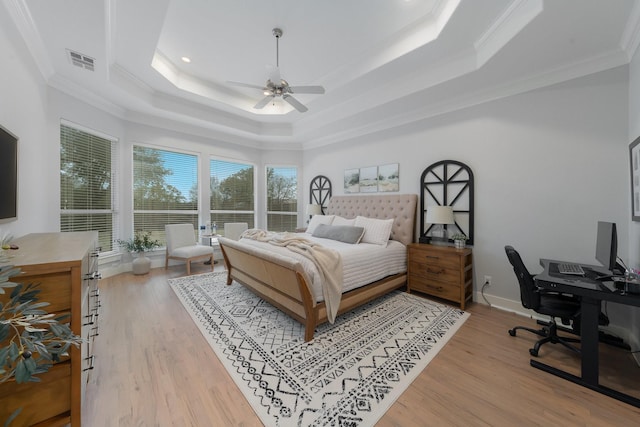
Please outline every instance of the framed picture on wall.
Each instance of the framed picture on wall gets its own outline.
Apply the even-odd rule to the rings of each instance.
[[[390,164],[378,166],[378,192],[390,192],[399,191],[399,166],[398,162],[393,164]]]
[[[344,173],[344,194],[351,193],[359,193],[360,190],[359,185],[360,177],[359,173],[360,169],[347,169]]]
[[[631,188],[632,221],[640,221],[640,136],[629,145],[630,155],[630,166]]]
[[[360,178],[359,182],[360,192],[364,193],[377,192],[378,187],[377,178],[377,166],[360,168],[359,178]]]

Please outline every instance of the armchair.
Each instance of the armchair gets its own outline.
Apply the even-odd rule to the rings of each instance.
[[[186,262],[187,274],[191,275],[191,261],[205,261],[209,260],[213,261],[213,250],[212,246],[198,245],[195,239],[195,230],[192,224],[172,224],[165,225],[166,241],[166,251],[165,270],[168,266],[169,258]],[[213,271],[214,263],[211,261],[211,270]]]

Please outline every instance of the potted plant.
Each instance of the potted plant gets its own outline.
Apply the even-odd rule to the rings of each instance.
[[[151,232],[135,232],[133,238],[126,240],[118,239],[117,243],[128,251],[137,253],[138,257],[133,260],[132,267],[133,273],[137,275],[147,274],[150,270],[151,260],[145,256],[145,252],[150,251],[161,246],[158,240],[151,239]]]
[[[460,233],[456,233],[451,237],[454,242],[454,244],[455,248],[460,249],[464,248],[465,247],[467,238],[465,234]]]
[[[37,375],[47,372],[55,362],[59,362],[61,357],[68,356],[68,351],[71,346],[79,347],[83,341],[81,337],[74,334],[67,323],[62,323],[68,318],[68,314],[62,315],[47,313],[43,308],[50,304],[38,300],[39,290],[36,285],[30,284],[25,285],[11,282],[10,278],[20,273],[20,269],[9,265],[1,265],[8,260],[6,256],[0,255],[0,294],[3,304],[0,304],[0,384],[13,381],[18,384],[41,381]],[[18,408],[3,424],[7,427],[20,413],[22,408]],[[9,288],[13,288],[7,299],[4,295]]]

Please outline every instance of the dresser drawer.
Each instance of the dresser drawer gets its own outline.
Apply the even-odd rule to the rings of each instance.
[[[442,251],[425,249],[421,249],[419,250],[412,250],[411,253],[410,260],[425,265],[435,265],[456,270],[460,270],[460,257],[455,254],[443,253]]]
[[[409,274],[428,279],[451,283],[455,284],[459,283],[460,273],[460,268],[431,263],[424,263],[411,260],[409,262]]]
[[[409,286],[412,291],[414,290],[452,301],[459,302],[461,290],[459,284],[451,284],[434,281],[415,275],[409,275]]]

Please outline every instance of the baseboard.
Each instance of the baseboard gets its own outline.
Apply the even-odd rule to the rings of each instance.
[[[503,311],[510,312],[526,317],[538,320],[545,320],[545,318],[530,310],[525,309],[519,300],[516,301],[491,295],[485,293],[484,298],[480,291],[475,293],[474,301]],[[611,325],[606,327],[601,327],[601,330],[621,338],[630,346],[632,351],[636,351],[640,350],[640,342],[639,338],[631,334],[631,330],[615,325]],[[632,356],[640,368],[640,353],[633,353]]]

